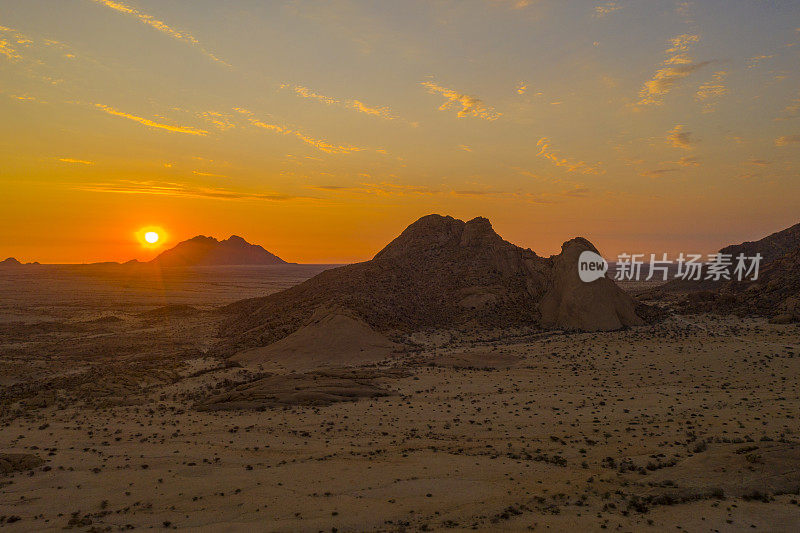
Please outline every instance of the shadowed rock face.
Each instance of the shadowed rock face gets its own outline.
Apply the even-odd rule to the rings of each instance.
[[[735,259],[739,253],[752,258],[758,252],[762,257],[758,280],[712,281],[708,280],[694,281],[674,280],[649,292],[645,296],[652,299],[673,298],[677,295],[680,311],[688,313],[712,312],[726,314],[766,316],[773,322],[784,323],[800,321],[800,224],[772,234],[758,241],[744,243],[723,248],[720,253],[730,254]]]
[[[235,234],[228,239],[220,241],[212,237],[200,236],[181,242],[174,247],[163,252],[150,262],[161,266],[201,266],[224,265],[262,265],[285,264],[286,262],[260,246],[251,244]]]
[[[642,320],[635,313],[636,302],[632,297],[623,291],[611,279],[603,277],[587,284],[579,279],[577,264],[580,254],[584,251],[598,252],[590,242],[583,238],[575,238],[563,244],[561,253],[553,258],[553,263],[547,291],[541,302],[541,325],[547,328],[561,328],[588,331],[619,329],[624,326],[641,324]]]
[[[595,249],[586,239],[577,239],[566,244],[561,254],[548,258],[539,257],[531,250],[518,247],[502,239],[484,217],[465,222],[448,216],[428,215],[413,223],[371,260],[326,271],[301,284],[276,294],[231,304],[221,310],[230,316],[220,329],[236,348],[267,345],[292,333],[307,323],[320,306],[346,309],[373,329],[382,332],[407,332],[429,329],[467,326],[498,327],[541,324],[546,327],[585,330],[613,329],[641,323],[634,311],[635,302],[610,280],[604,279],[585,284],[578,279],[577,258],[583,249]]]
[[[783,256],[792,251],[796,250],[800,245],[800,222],[788,228],[772,234],[757,241],[750,241],[735,245],[730,245],[720,250],[720,253],[730,254],[735,258],[739,253],[749,257],[755,256],[756,253],[760,253],[762,257],[762,264],[768,263]]]

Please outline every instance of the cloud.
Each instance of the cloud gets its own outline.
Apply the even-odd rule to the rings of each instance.
[[[774,144],[777,146],[787,146],[791,144],[800,143],[800,134],[795,134],[793,135],[782,136],[775,139]]]
[[[792,100],[783,110],[783,116],[776,120],[783,120],[797,117],[800,110],[800,94]]]
[[[41,101],[36,98],[32,96],[24,95],[7,95],[11,98],[20,101]]]
[[[508,6],[514,9],[523,9],[531,5],[531,0],[490,0],[496,4],[503,4]]]
[[[366,114],[377,116],[388,120],[392,120],[396,118],[387,107],[371,107],[358,100],[350,100],[347,104],[350,108]]]
[[[700,40],[698,35],[683,34],[670,39],[670,47],[664,52],[667,56],[651,79],[646,82],[639,93],[640,99],[635,106],[661,105],[665,96],[683,79],[687,77],[697,70],[710,63],[708,61],[696,63],[689,56],[690,46]]]
[[[641,172],[640,176],[651,178],[655,178],[660,177],[668,173],[676,172],[679,170],[675,168],[660,168],[658,169],[650,170]]]
[[[458,91],[440,86],[432,82],[427,81],[420,84],[425,86],[430,94],[440,94],[446,98],[446,102],[437,109],[444,111],[454,106],[456,107],[460,106],[457,116],[461,118],[472,116],[486,120],[493,121],[500,117],[501,113],[496,112],[492,107],[485,105],[483,101],[476,97],[467,95]]]
[[[691,132],[683,131],[684,126],[679,124],[669,131],[666,137],[667,141],[671,146],[687,150],[693,149],[695,142],[691,137]]]
[[[746,61],[748,70],[755,67],[762,62],[766,60],[774,57],[774,55],[758,55],[760,56],[755,56],[747,59]]]
[[[70,158],[59,158],[58,160],[65,163],[76,164],[91,165],[96,164],[92,161],[83,160]]]
[[[51,39],[33,39],[26,35],[12,28],[4,26],[0,26],[0,32],[7,34],[0,38],[0,58],[4,57],[12,63],[16,63],[22,61],[27,61],[31,66],[38,67],[46,66],[43,60],[51,49],[55,48],[59,50],[63,58],[74,59],[76,56],[70,47],[58,41]],[[45,77],[44,79],[48,81],[53,81]]]
[[[198,40],[189,33],[183,31],[179,31],[168,25],[164,22],[155,18],[151,15],[141,12],[134,8],[120,2],[112,0],[95,0],[97,3],[121,13],[135,17],[140,21],[169,36],[175,39],[197,47],[206,56],[216,62],[229,66],[226,62],[222,60],[202,47]]]
[[[348,193],[387,196],[431,195],[441,192],[424,186],[406,185],[402,185],[389,182],[380,182],[378,183],[362,183],[352,186],[326,185],[312,186],[311,189],[337,193]]]
[[[579,172],[583,174],[593,174],[597,175],[606,173],[597,165],[590,165],[583,161],[565,158],[562,158],[550,149],[550,141],[548,137],[543,137],[536,143],[539,148],[538,156],[548,159],[556,166],[565,168],[569,172]]]
[[[276,193],[262,193],[244,192],[221,188],[195,187],[177,183],[149,181],[124,180],[112,183],[101,183],[81,185],[73,188],[83,191],[107,193],[164,196],[186,198],[224,200],[254,200],[283,201],[299,199],[313,199],[313,197],[288,195]]]
[[[119,111],[106,105],[100,104],[95,104],[95,107],[109,114],[129,119],[149,127],[167,130],[172,132],[203,136],[207,135],[207,131],[185,126],[177,126],[160,123],[142,117]]]
[[[556,204],[571,200],[587,198],[591,196],[595,192],[590,189],[582,185],[577,185],[572,188],[558,191],[539,193],[521,193],[515,195],[531,203],[537,204],[548,205]]]
[[[594,16],[598,18],[601,18],[613,12],[622,8],[616,1],[609,1],[602,4],[595,6],[594,11],[595,11]]]
[[[20,60],[22,56],[18,53],[16,48],[7,40],[3,39],[0,39],[0,55],[5,56],[9,60],[13,62]]]
[[[314,92],[303,86],[294,86],[294,92],[300,96],[304,98],[310,98],[319,100],[328,105],[335,104],[339,103],[339,101],[333,98],[322,95]],[[286,88],[286,85],[281,86]]]
[[[387,120],[394,120],[398,118],[388,107],[373,107],[366,104],[359,100],[354,99],[342,100],[320,94],[313,91],[303,86],[295,86],[291,88],[298,95],[304,98],[315,99],[329,105],[338,105]],[[280,88],[286,88],[290,85],[284,84]]]
[[[679,160],[672,162],[678,165],[686,167],[695,167],[700,166],[700,162],[694,157],[689,157],[683,156]]]
[[[229,177],[225,175],[206,172],[203,172],[194,170],[192,173],[199,176],[210,177],[225,178]]]
[[[197,115],[206,120],[218,129],[222,131],[235,128],[235,125],[228,114],[211,111],[207,112],[202,112]]]
[[[283,126],[274,124],[266,123],[255,118],[252,112],[243,108],[233,108],[238,112],[243,115],[250,124],[256,127],[269,130],[281,134],[294,136],[306,143],[326,153],[343,154],[362,151],[366,148],[349,145],[336,145],[326,141],[312,137],[300,131],[287,128]]]
[[[728,91],[724,82],[727,75],[727,71],[716,71],[713,75],[711,80],[701,85],[695,94],[695,101],[703,105],[703,113],[713,112],[719,98],[725,95]]]

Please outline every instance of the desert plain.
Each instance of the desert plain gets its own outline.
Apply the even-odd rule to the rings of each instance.
[[[244,531],[414,531],[437,530],[520,531],[793,531],[800,522],[800,369],[798,324],[769,324],[765,319],[705,314],[672,314],[659,321],[615,331],[583,333],[531,327],[493,328],[471,327],[415,332],[380,344],[353,323],[334,324],[362,355],[348,362],[321,363],[302,350],[279,362],[218,357],[213,349],[219,340],[219,306],[287,288],[328,268],[322,264],[129,271],[113,266],[43,267],[0,271],[0,425],[0,526],[11,531],[170,529]]]

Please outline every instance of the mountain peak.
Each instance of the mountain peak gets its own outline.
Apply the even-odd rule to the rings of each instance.
[[[227,242],[233,244],[249,245],[251,243],[249,243],[243,238],[237,235],[231,235],[229,238],[222,242]]]
[[[494,230],[489,220],[483,217],[476,217],[467,222],[452,217],[435,214],[430,214],[422,217],[407,227],[403,232],[376,255],[374,259],[409,258],[437,254],[437,250],[447,249],[484,247],[513,246],[502,239]]]
[[[10,257],[2,261],[0,261],[0,266],[19,266],[22,264],[17,259],[13,257]]]
[[[201,266],[224,265],[262,265],[285,264],[285,261],[258,245],[250,244],[242,237],[234,235],[227,239],[221,241],[209,236],[199,235],[181,242],[174,247],[162,253],[151,262],[164,266]]]

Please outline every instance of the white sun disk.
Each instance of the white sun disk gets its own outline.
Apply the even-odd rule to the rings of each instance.
[[[145,233],[144,237],[145,241],[151,244],[152,244],[156,243],[159,239],[159,235],[155,232],[150,231],[152,232],[149,232]]]

